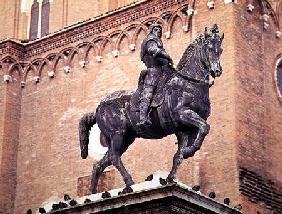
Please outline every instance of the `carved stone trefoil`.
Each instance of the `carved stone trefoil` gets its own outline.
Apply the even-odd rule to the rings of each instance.
[[[282,32],[280,31],[276,31],[275,34],[276,38],[281,38],[282,34]]]
[[[103,57],[102,56],[96,56],[96,61],[100,63],[101,61],[102,63]]]
[[[64,66],[64,72],[66,73],[70,73],[71,68],[69,67],[71,66]]]
[[[21,88],[24,88],[26,83],[23,81],[22,80],[20,84]]]
[[[39,76],[35,76],[33,79],[35,83],[39,83],[40,79],[40,77]]]
[[[118,57],[119,55],[119,51],[117,49],[112,51],[112,55],[115,57]]]
[[[4,75],[3,78],[4,82],[6,82],[7,83],[12,82],[12,77],[9,75]]]
[[[54,78],[55,76],[55,72],[53,71],[49,71],[48,74],[49,79],[50,78]]]
[[[167,39],[171,38],[171,32],[169,31],[165,32],[164,34],[166,38]]]
[[[186,26],[182,26],[182,28],[184,32],[188,32],[189,28],[188,30],[188,25],[184,25]]]
[[[208,8],[210,9],[214,9],[215,7],[215,2],[213,0],[209,0],[207,3]]]
[[[262,20],[265,22],[269,22],[269,15],[267,14],[263,14],[262,16]]]
[[[132,43],[132,45],[131,43],[129,47],[131,51],[135,51],[136,47],[136,44]]]
[[[80,62],[79,60],[79,65],[83,68],[87,67],[86,66],[86,61],[85,60],[81,60]]]
[[[255,7],[251,4],[251,3],[247,5],[247,10],[250,14],[254,9]]]
[[[187,13],[188,16],[191,16],[196,15],[196,11],[192,8],[188,8]]]
[[[263,25],[263,29],[266,30],[269,28],[270,24],[266,22],[264,22]]]

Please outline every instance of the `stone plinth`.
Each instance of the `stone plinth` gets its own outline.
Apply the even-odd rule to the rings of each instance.
[[[200,193],[185,187],[178,184],[173,185],[159,186],[151,189],[138,191],[123,195],[114,196],[111,198],[97,200],[82,205],[78,205],[60,210],[51,212],[54,214],[73,214],[77,213],[84,214],[88,213],[111,214],[135,214],[139,213],[154,214],[158,213],[167,214],[177,213],[186,214],[232,214],[242,214],[239,210],[234,209],[205,196]]]

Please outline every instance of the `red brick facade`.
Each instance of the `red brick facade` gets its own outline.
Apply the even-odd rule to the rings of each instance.
[[[222,58],[223,74],[211,89],[212,113],[209,120],[211,130],[202,148],[195,157],[183,162],[178,174],[178,179],[190,185],[200,184],[204,194],[215,190],[220,201],[227,197],[231,199],[232,206],[241,202],[245,213],[269,213],[280,208],[275,205],[282,202],[273,200],[276,194],[282,194],[280,182],[282,182],[281,160],[282,148],[281,142],[282,136],[282,104],[278,97],[274,75],[276,63],[282,53],[282,41],[279,37],[279,28],[282,24],[282,1],[248,0],[226,3],[222,0],[215,1],[215,9],[209,9],[205,0],[150,0],[135,4],[67,28],[39,40],[22,44],[18,41],[6,40],[0,43],[0,56],[1,62],[0,79],[6,79],[0,83],[0,213],[25,213],[28,208],[36,209],[45,201],[54,196],[62,197],[65,192],[73,196],[81,193],[77,191],[77,186],[82,182],[81,178],[91,175],[92,160],[81,160],[78,139],[78,121],[83,113],[95,110],[102,97],[114,91],[122,89],[132,90],[136,88],[139,72],[144,68],[139,58],[140,44],[146,33],[146,23],[156,19],[162,23],[165,32],[163,40],[167,51],[171,54],[176,64],[187,46],[205,27],[217,23],[225,35]],[[166,171],[170,170],[173,155],[176,150],[175,138],[172,136],[161,140],[137,140],[123,157],[126,166],[136,182],[142,181],[150,174],[158,170]],[[120,175],[111,169],[105,176],[99,188],[122,186]],[[255,7],[251,13],[247,11],[250,3]],[[252,182],[255,176],[260,176],[264,179]],[[273,204],[264,199],[269,197]],[[271,187],[264,184],[271,183]],[[195,14],[189,15],[192,10]],[[264,186],[269,189],[264,191]]]

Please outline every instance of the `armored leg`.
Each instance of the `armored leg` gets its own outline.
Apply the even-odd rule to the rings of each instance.
[[[141,96],[142,96],[140,104],[140,124],[138,125],[150,125],[153,123],[149,120],[151,119],[148,117],[148,111],[151,101],[151,100],[153,96],[154,86],[147,85],[144,89]]]
[[[150,68],[147,70],[147,74],[145,77],[144,81],[143,90],[141,94],[140,105],[140,121],[139,125],[143,126],[146,125],[151,125],[152,123],[149,118],[148,115],[149,108],[152,100],[155,89],[156,88],[159,74],[159,70],[154,68]]]

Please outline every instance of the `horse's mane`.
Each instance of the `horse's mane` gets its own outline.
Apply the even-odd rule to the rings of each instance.
[[[189,44],[181,58],[178,64],[176,69],[177,71],[181,71],[185,66],[187,62],[193,54],[196,47],[201,47],[204,43],[205,42],[204,35],[202,34],[200,34],[197,38],[193,40],[193,42]]]

